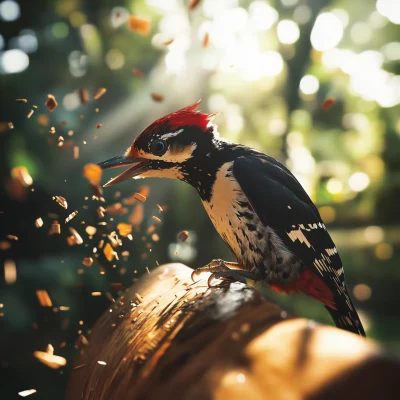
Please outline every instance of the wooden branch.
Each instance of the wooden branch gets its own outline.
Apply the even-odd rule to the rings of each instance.
[[[70,377],[67,399],[73,400],[82,399],[108,400],[113,399],[299,399],[382,399],[397,398],[398,378],[400,374],[400,361],[383,351],[376,343],[338,329],[317,324],[311,321],[292,316],[261,295],[257,290],[243,284],[233,283],[226,287],[209,289],[205,280],[193,284],[190,278],[191,269],[181,264],[168,264],[143,277],[129,289],[109,308],[95,325],[89,338],[89,344],[83,347]]]

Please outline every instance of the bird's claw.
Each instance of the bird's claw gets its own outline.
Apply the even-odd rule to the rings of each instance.
[[[211,272],[212,274],[211,276],[215,275],[215,273],[226,271],[230,271],[230,269],[228,268],[223,260],[218,259],[212,261],[208,264],[206,266],[200,267],[194,270],[191,275],[192,282],[196,282],[196,276],[202,273],[203,272]]]

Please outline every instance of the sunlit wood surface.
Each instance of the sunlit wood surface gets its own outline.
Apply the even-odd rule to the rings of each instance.
[[[191,269],[181,264],[168,264],[158,268],[149,275],[144,276],[111,305],[93,328],[88,345],[83,347],[71,373],[67,400],[90,399],[102,400],[117,399],[285,399],[398,399],[397,388],[400,377],[400,361],[392,355],[386,353],[374,342],[337,329],[292,316],[248,286],[234,283],[224,288],[208,288],[205,280],[193,284],[190,278]]]

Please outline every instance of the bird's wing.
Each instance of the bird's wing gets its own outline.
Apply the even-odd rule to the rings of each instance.
[[[263,154],[239,157],[234,161],[233,173],[240,186],[254,210],[263,223],[271,227],[290,251],[308,267],[330,290],[334,296],[336,302],[344,299],[339,295],[345,293],[342,262],[333,242],[324,225],[317,209],[296,178],[281,164],[270,157]]]

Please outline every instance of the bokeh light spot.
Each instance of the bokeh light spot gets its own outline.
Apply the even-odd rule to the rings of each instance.
[[[378,259],[383,260],[388,260],[392,258],[393,256],[393,246],[387,243],[381,243],[377,245],[375,249],[375,255]]]
[[[264,1],[254,1],[249,7],[249,18],[251,23],[257,30],[261,31],[265,31],[271,28],[273,24],[277,22],[279,15],[277,11]]]
[[[350,176],[348,182],[350,189],[356,192],[360,192],[364,190],[369,186],[370,180],[368,175],[362,172],[357,172]]]
[[[313,28],[311,34],[311,42],[313,47],[317,50],[321,51],[325,51],[333,48],[338,45],[342,38],[344,29],[342,24],[340,20],[337,16],[332,13],[327,12],[319,15],[316,20]]]
[[[294,21],[301,25],[306,24],[310,19],[312,15],[312,13],[311,8],[307,5],[300,5],[294,10],[293,17]]]
[[[341,193],[343,189],[343,184],[339,179],[335,178],[330,178],[327,183],[327,188],[328,192],[335,195]]]
[[[400,1],[396,0],[377,0],[376,7],[379,13],[389,19],[389,21],[395,24],[400,24]]]
[[[125,62],[125,58],[123,53],[118,49],[112,49],[107,52],[106,57],[106,62],[109,68],[113,70],[121,69],[124,66]]]
[[[28,55],[24,52],[18,49],[14,49],[6,51],[0,55],[0,72],[4,74],[14,73],[18,73],[23,71],[27,69],[29,65],[29,59]]]
[[[9,22],[17,20],[20,16],[20,7],[18,3],[12,0],[6,0],[0,3],[0,19]]]
[[[300,36],[300,31],[298,26],[294,21],[290,20],[283,20],[278,23],[277,28],[277,34],[279,41],[283,44],[292,44],[296,42],[299,38]]]
[[[306,95],[310,95],[315,93],[318,91],[319,87],[319,82],[317,78],[315,76],[311,75],[306,75],[301,79],[299,87],[302,93]]]
[[[371,244],[377,244],[383,241],[384,237],[384,232],[382,228],[378,226],[368,226],[364,231],[364,236],[367,242]]]
[[[51,29],[53,36],[59,39],[65,38],[68,36],[69,32],[69,28],[67,24],[63,22],[58,22],[54,24],[53,24]]]
[[[360,301],[365,301],[370,299],[372,292],[371,288],[368,285],[364,284],[358,284],[354,286],[353,290],[353,294],[356,299]]]
[[[278,75],[282,71],[284,64],[284,62],[280,53],[273,51],[267,51],[269,52],[262,53],[259,58],[261,67],[261,73],[265,76],[273,77]]]

